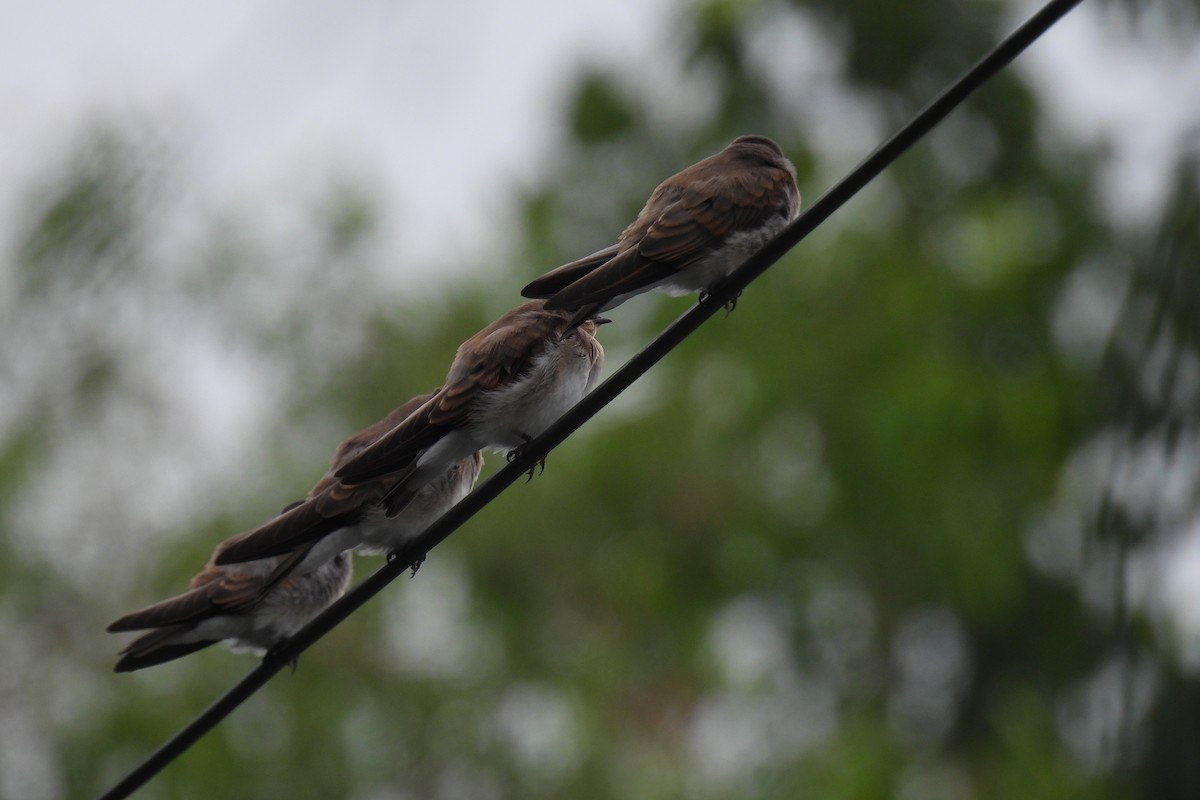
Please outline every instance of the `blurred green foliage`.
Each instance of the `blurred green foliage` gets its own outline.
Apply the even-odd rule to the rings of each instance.
[[[1007,72],[746,292],[733,316],[713,321],[551,457],[545,476],[513,488],[434,553],[415,582],[399,581],[152,782],[139,797],[1006,798],[1196,797],[1200,781],[1182,743],[1196,741],[1197,689],[1144,624],[1117,640],[1113,619],[1086,607],[1075,585],[1040,573],[1027,557],[1027,531],[1055,501],[1065,465],[1087,439],[1117,418],[1134,376],[1065,359],[1053,336],[1053,313],[1069,274],[1096,254],[1154,250],[1117,234],[1096,209],[1093,156],[1051,157],[1039,144],[1039,110],[1027,87]],[[677,68],[711,93],[706,115],[682,121],[651,114],[653,91],[616,67],[581,71],[562,122],[571,135],[561,172],[520,197],[525,228],[512,256],[366,318],[362,340],[325,365],[307,365],[311,317],[297,313],[235,329],[235,340],[295,368],[277,439],[243,492],[200,516],[154,559],[138,603],[180,590],[214,545],[305,490],[340,436],[439,383],[458,343],[514,303],[524,280],[612,240],[660,179],[747,131],[774,136],[797,165],[806,199],[819,195],[830,157],[814,144],[814,126],[843,120],[822,94],[797,79],[782,92],[753,56],[759,34],[780,20],[802,21],[833,41],[845,63],[833,87],[866,103],[890,130],[1002,35],[1001,6],[976,4],[760,3],[714,0],[679,7]],[[71,583],[4,533],[4,618],[27,615],[61,634],[82,666],[45,677],[36,694],[83,671],[95,696],[84,714],[53,727],[63,794],[82,797],[101,791],[242,675],[250,663],[214,649],[140,677],[107,675],[117,645],[98,631],[121,612],[101,586]],[[154,191],[140,176],[160,155],[103,136],[36,207],[25,243],[15,255],[29,293],[47,292],[90,266],[147,263],[146,257],[109,256],[135,236]],[[1089,763],[1063,723],[1070,697],[1115,653],[1135,650],[1156,665],[1157,698],[1130,711],[1127,752],[1111,744]],[[370,194],[340,183],[314,211],[313,239],[311,308],[349,309],[378,214]],[[255,217],[217,222],[193,257],[202,265],[189,296],[238,320],[238,295],[256,279]],[[1133,279],[1134,297],[1156,293],[1170,274],[1173,324],[1195,336],[1195,182],[1181,181],[1163,262]],[[611,370],[691,301],[643,297],[622,308],[602,332]],[[37,440],[56,435],[54,414],[38,412],[0,446],[0,496],[10,499],[38,470]],[[86,405],[121,369],[102,359],[84,362],[71,389]],[[75,603],[88,613],[69,625]]]

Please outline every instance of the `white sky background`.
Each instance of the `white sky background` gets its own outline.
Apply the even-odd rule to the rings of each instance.
[[[498,192],[509,180],[535,177],[555,139],[558,95],[583,59],[639,61],[663,35],[668,0],[607,0],[603,3],[443,1],[223,0],[186,4],[125,0],[96,4],[78,0],[7,4],[0,27],[0,186],[21,186],[31,170],[41,170],[89,115],[126,112],[177,121],[183,127],[198,198],[219,202],[248,193],[265,198],[290,170],[333,164],[375,173],[385,192],[398,198],[408,261],[480,245],[497,228]],[[9,221],[0,217],[0,236],[10,230]]]
[[[1200,151],[1200,46],[1193,27],[1173,25],[1170,14],[1182,11],[1167,4],[1143,4],[1136,18],[1130,18],[1121,4],[1083,3],[1013,64],[1040,96],[1044,113],[1067,138],[1108,152],[1101,185],[1103,206],[1116,223],[1127,228],[1154,229],[1162,215],[1166,191],[1175,177],[1171,171],[1183,153]],[[1022,0],[1014,5],[1021,15],[1013,15],[1013,24],[1032,14],[1042,3]]]
[[[511,181],[536,178],[555,142],[561,91],[581,62],[620,63],[632,68],[653,61],[653,47],[667,39],[673,0],[614,0],[585,4],[538,0],[498,4],[480,0],[335,2],[331,0],[213,0],[200,4],[161,3],[156,0],[47,0],[37,3],[7,3],[0,20],[0,186],[21,188],[53,158],[90,115],[125,113],[173,120],[182,128],[193,173],[190,189],[202,203],[220,203],[249,196],[263,201],[286,186],[288,172],[330,163],[376,176],[386,195],[396,198],[404,251],[396,269],[416,268],[428,258],[475,252],[504,226],[501,192]],[[1085,2],[1017,61],[1017,68],[1037,87],[1055,123],[1074,139],[1113,147],[1113,170],[1105,189],[1115,217],[1145,225],[1157,217],[1165,168],[1200,119],[1200,47],[1183,39],[1163,48],[1162,31],[1145,43],[1115,14]],[[0,198],[0,240],[10,231],[15,191]],[[1037,3],[1016,2],[1012,24],[1029,15]],[[1142,18],[1151,29],[1157,20],[1152,6]]]

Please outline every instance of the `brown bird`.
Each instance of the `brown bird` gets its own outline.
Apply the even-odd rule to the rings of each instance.
[[[657,288],[676,296],[698,291],[706,293],[799,215],[800,197],[793,166],[773,140],[762,136],[741,136],[717,153],[666,179],[656,188],[634,222],[624,230],[616,244],[555,269],[523,287],[522,296],[547,299],[545,308],[578,310],[573,323],[616,306],[635,295]]]
[[[588,320],[568,331],[569,312],[546,312],[539,300],[527,302],[505,314],[460,346],[444,387],[434,393],[411,400],[378,425],[342,446],[329,472],[303,503],[268,522],[222,552],[215,563],[228,564],[291,552],[276,570],[280,576],[290,569],[309,570],[341,548],[389,547],[393,552],[465,495],[479,473],[482,448],[515,451],[547,427],[594,386],[603,362],[603,349],[593,335],[598,321]],[[402,526],[405,534],[380,537],[369,532],[390,525]],[[305,542],[315,542],[311,552],[304,550]]]
[[[401,473],[405,477],[387,492],[389,514],[403,509],[417,490],[467,454],[482,449],[509,451],[510,458],[578,401],[596,384],[603,362],[603,348],[595,338],[596,326],[608,320],[585,319],[575,328],[568,327],[572,314],[562,310],[547,311],[542,300],[531,300],[509,311],[459,346],[444,387],[404,421],[342,466],[335,475],[346,487]]]
[[[421,489],[400,515],[388,517],[379,502],[389,485],[386,479],[344,491],[332,473],[433,397],[433,392],[416,396],[375,423],[349,437],[338,446],[326,475],[313,487],[306,500],[293,503],[266,525],[225,541],[216,548],[205,570],[192,579],[192,591],[118,619],[108,629],[113,632],[152,628],[157,629],[133,642],[124,652],[116,671],[131,671],[177,658],[221,640],[229,640],[236,650],[266,651],[278,645],[343,593],[351,575],[350,550],[366,554],[389,554],[399,549],[469,492],[482,468],[482,455],[477,451],[461,459]],[[229,553],[252,553],[250,559],[226,559]]]
[[[348,438],[338,448],[324,477],[316,484],[305,499],[223,549],[216,562],[222,565],[286,555],[276,563],[275,581],[290,572],[301,575],[315,569],[344,551],[351,550],[365,555],[394,554],[470,492],[482,468],[483,456],[478,450],[463,455],[422,486],[415,487],[412,499],[399,513],[389,516],[382,503],[384,496],[404,478],[406,474],[384,474],[372,480],[352,485],[343,484],[334,474],[435,396],[432,392],[414,397],[379,421]]]
[[[106,628],[110,633],[153,629],[124,648],[114,671],[128,672],[170,661],[224,640],[233,652],[251,652],[262,655],[278,646],[343,594],[349,582],[352,568],[349,553],[339,554],[312,571],[274,581],[272,577],[280,558],[219,567],[214,561],[225,548],[243,537],[244,533],[218,545],[204,570],[191,580],[192,590],[118,619]]]

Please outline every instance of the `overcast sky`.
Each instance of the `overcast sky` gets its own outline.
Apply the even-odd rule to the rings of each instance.
[[[423,2],[304,0],[209,0],[203,3],[163,3],[156,0],[50,0],[8,4],[0,31],[0,179],[6,187],[18,186],[41,171],[88,116],[129,114],[166,122],[186,147],[195,191],[209,200],[254,195],[286,182],[288,170],[325,166],[370,174],[398,201],[413,252],[433,251],[448,231],[458,246],[477,241],[488,228],[481,216],[495,209],[500,188],[510,179],[537,175],[538,157],[553,142],[556,102],[580,60],[632,63],[644,59],[666,26],[668,0],[614,0],[585,4],[538,0],[499,4],[470,0]]]
[[[496,230],[504,187],[537,174],[554,142],[559,98],[581,61],[636,67],[653,61],[653,47],[669,40],[672,0],[614,0],[585,4],[538,0],[499,4],[475,0],[428,2],[301,0],[217,0],[188,4],[140,0],[44,0],[38,3],[8,3],[0,31],[0,185],[19,189],[62,153],[63,145],[90,116],[128,114],[166,123],[186,149],[190,188],[203,203],[269,197],[272,191],[294,190],[289,174],[324,166],[369,176],[397,204],[409,257],[443,253],[447,240],[468,253]],[[1017,61],[1018,70],[1039,89],[1051,117],[1070,137],[1113,148],[1112,170],[1104,191],[1115,214],[1143,224],[1157,217],[1156,199],[1184,130],[1194,129],[1200,116],[1200,47],[1186,36],[1172,42],[1152,7],[1139,18],[1152,37],[1123,21],[1120,10],[1086,2]],[[1021,0],[1012,7],[1013,26],[1039,5]],[[0,238],[10,229],[6,206],[0,205]],[[4,191],[1,205],[20,192]]]

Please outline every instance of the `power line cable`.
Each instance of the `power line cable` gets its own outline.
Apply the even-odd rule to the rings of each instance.
[[[128,796],[158,773],[258,690],[280,670],[393,581],[548,455],[552,450],[630,386],[870,182],[1078,4],[1082,0],[1051,0],[926,106],[916,116],[883,143],[843,179],[828,190],[792,223],[708,294],[706,300],[684,313],[605,381],[524,448],[520,457],[509,463],[418,536],[403,553],[387,563],[288,640],[228,692],[213,703],[103,795],[99,800],[117,800]]]

